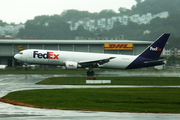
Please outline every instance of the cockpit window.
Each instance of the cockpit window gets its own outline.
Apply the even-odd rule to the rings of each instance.
[[[20,52],[18,53],[22,55],[23,53],[24,52]]]

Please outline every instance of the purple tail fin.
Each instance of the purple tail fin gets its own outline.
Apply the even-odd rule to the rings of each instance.
[[[168,39],[170,35],[171,34],[163,34],[163,35],[159,37],[156,41],[147,48],[146,49],[146,50],[142,52],[139,56],[141,57],[148,58],[154,60],[158,60],[163,50],[164,46],[165,46]]]
[[[168,39],[170,35],[171,34],[164,34],[160,37],[153,43],[148,47],[145,50],[145,51],[140,54],[130,65],[125,68],[127,69],[131,69],[140,68],[154,66],[159,65],[163,65],[164,63],[164,61],[160,60],[158,60],[163,50],[164,46],[165,46]]]

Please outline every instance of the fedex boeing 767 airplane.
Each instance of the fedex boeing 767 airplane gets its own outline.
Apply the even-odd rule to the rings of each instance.
[[[54,65],[65,66],[67,70],[68,69],[88,68],[87,75],[89,76],[93,76],[94,74],[93,68],[97,68],[118,69],[134,69],[139,68],[148,67],[165,64],[163,59],[159,59],[159,58],[168,39],[170,35],[171,34],[164,34],[157,39],[157,40],[144,50],[141,54],[134,56],[130,55],[108,54],[96,53],[78,52],[58,51],[49,50],[31,49],[24,50],[15,55],[14,58],[20,61],[25,63],[40,64]]]

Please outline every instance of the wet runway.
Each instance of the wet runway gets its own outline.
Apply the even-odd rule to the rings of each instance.
[[[80,111],[62,110],[42,109],[33,108],[17,106],[0,102],[0,119],[5,120],[35,120],[39,119],[46,120],[52,119],[50,120],[103,120],[120,120],[118,119],[125,120],[145,120],[143,119],[150,120],[171,120],[171,119],[175,120],[179,120],[180,118],[180,114],[155,114],[147,113],[149,114],[143,113],[126,113],[106,112],[100,112]],[[0,97],[2,97],[10,92],[15,91],[23,90],[38,89],[53,89],[57,88],[61,89],[68,88],[114,88],[135,87],[180,87],[180,86],[110,86],[112,85],[107,86],[97,85],[99,86],[79,85],[35,85],[35,83],[48,77],[67,76],[65,75],[0,75]]]

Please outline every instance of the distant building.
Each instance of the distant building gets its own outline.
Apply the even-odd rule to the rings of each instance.
[[[0,35],[1,37],[7,35],[11,34],[12,36],[12,37],[16,35],[19,31],[20,28],[25,28],[25,25],[23,24],[18,24],[16,25],[12,25],[0,26]]]
[[[178,48],[177,53],[177,57],[180,57],[180,50]]]
[[[94,37],[96,38],[89,37],[77,36],[76,35],[75,40],[124,40],[124,36],[122,35],[118,36],[120,37]]]
[[[168,57],[171,56],[171,51],[167,49],[164,49],[162,53],[162,54],[164,57]]]
[[[112,29],[115,22],[118,21],[123,25],[128,25],[128,22],[131,21],[138,24],[150,24],[150,22],[154,19],[158,17],[162,19],[167,19],[165,18],[169,17],[169,13],[167,11],[153,15],[151,14],[153,13],[148,13],[141,16],[138,14],[137,14],[130,16],[125,15],[123,16],[114,16],[110,18],[103,18],[96,20],[88,18],[90,19],[85,18],[87,19],[83,20],[75,21],[68,21],[67,23],[71,24],[70,25],[70,30],[77,30],[77,28],[81,25],[83,25],[85,29],[86,29],[93,32],[94,31],[98,29],[103,30],[108,30]]]
[[[179,57],[180,57],[180,49],[174,48],[170,48],[172,49],[164,49],[162,53],[163,56],[168,57],[172,56]]]

